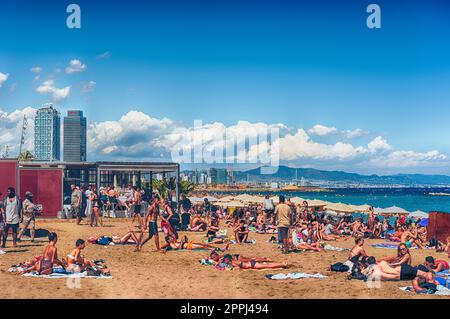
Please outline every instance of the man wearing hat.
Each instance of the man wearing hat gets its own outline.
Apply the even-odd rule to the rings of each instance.
[[[27,229],[30,229],[30,232],[31,242],[34,242],[35,236],[35,206],[33,203],[33,194],[30,192],[26,192],[25,197],[26,195],[26,198],[23,202],[22,207],[23,211],[22,218],[23,227],[19,234],[18,239],[19,240],[21,240],[21,238],[24,233]]]

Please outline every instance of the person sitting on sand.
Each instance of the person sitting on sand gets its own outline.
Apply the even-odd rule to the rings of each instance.
[[[397,249],[397,256],[392,256],[379,259],[378,262],[384,261],[388,263],[391,267],[399,266],[403,264],[406,264],[411,265],[412,261],[412,258],[408,247],[404,243],[400,243]]]
[[[374,219],[374,223],[372,235],[372,238],[380,238],[382,237],[383,229],[383,225],[379,219],[380,218],[376,217]]]
[[[436,250],[436,252],[447,252],[448,254],[449,260],[450,258],[450,236],[448,236],[446,240],[446,243],[443,243],[439,241],[437,241]]]
[[[207,229],[207,233],[206,235],[208,242],[209,242],[215,239],[216,237],[216,235],[220,228],[219,227],[219,222],[220,222],[218,217],[216,214],[212,214],[210,220],[210,224]]]
[[[288,245],[290,249],[305,251],[309,250],[319,252],[323,251],[323,250],[320,246],[320,242],[316,242],[309,244],[305,241],[304,242],[303,235],[299,230],[299,228],[294,228],[290,231],[290,235],[288,238]]]
[[[201,213],[200,211],[196,211],[196,213],[192,219],[190,225],[189,230],[193,232],[201,232],[206,230],[207,228],[207,224],[203,218],[201,217]]]
[[[364,243],[364,238],[362,237],[360,237],[355,239],[355,246],[351,249],[349,253],[348,260],[355,264],[356,263],[358,262],[360,258],[364,257],[368,257],[368,256],[363,247]]]
[[[364,235],[364,225],[361,218],[359,218],[354,222],[352,230],[352,236],[356,238],[359,237],[363,237]]]
[[[235,228],[234,229],[235,238],[237,243],[239,244],[246,243],[248,238],[249,232],[244,220],[240,220],[239,225]]]
[[[425,261],[423,265],[429,270],[433,272],[438,273],[442,271],[450,269],[449,268],[449,264],[447,261],[443,260],[436,260],[431,256],[429,256],[425,258]]]
[[[335,234],[334,235],[335,228],[333,224],[329,221],[326,220],[321,223],[319,223],[318,228],[318,234],[319,240],[331,241],[335,241],[340,238],[340,236]]]
[[[404,242],[408,248],[412,247],[415,242],[416,244],[417,238],[417,230],[411,223],[408,228],[402,234],[400,238],[400,240],[403,244]]]
[[[232,254],[228,254],[221,258],[220,263],[217,263],[216,268],[221,269],[234,269],[234,268],[247,270],[250,269],[258,270],[288,268],[289,266],[288,262],[278,263],[273,263],[259,262],[253,259],[249,261],[234,260]]]
[[[29,273],[35,271],[39,273],[37,274],[44,275],[49,275],[53,273],[53,265],[59,265],[65,268],[65,265],[58,259],[56,243],[57,243],[57,233],[51,232],[48,236],[49,244],[45,245],[44,252],[42,258],[36,263],[31,267],[20,273],[20,274]]]
[[[66,268],[68,272],[70,272],[77,273],[82,272],[88,267],[95,267],[95,264],[89,260],[84,258],[84,257],[81,253],[82,251],[85,247],[85,241],[79,238],[76,242],[76,248],[68,255],[67,256],[67,266]]]
[[[224,248],[220,248],[212,245],[215,241],[208,244],[194,242],[189,240],[187,236],[183,236],[181,240],[179,241],[178,241],[174,238],[172,238],[167,242],[161,246],[161,250],[164,252],[171,250],[184,250],[207,249],[215,249],[225,251],[229,249],[230,244],[228,240],[220,241],[222,242],[220,243],[225,242],[225,244]]]

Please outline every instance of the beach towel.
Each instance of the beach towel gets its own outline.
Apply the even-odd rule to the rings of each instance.
[[[267,278],[273,280],[277,280],[296,279],[313,278],[320,279],[327,278],[327,277],[321,274],[311,274],[296,272],[292,273],[285,274],[283,273],[275,274],[269,274],[265,276]]]
[[[437,290],[435,293],[425,293],[428,294],[444,296],[450,296],[450,289],[440,285],[436,286]],[[398,288],[401,290],[407,292],[414,292],[413,287],[409,286],[408,287],[404,287]]]
[[[2,250],[0,250],[0,255],[6,254],[6,252]]]
[[[336,251],[340,252],[345,251],[349,251],[349,249],[337,247],[327,244],[323,247],[323,248],[328,251]]]
[[[98,279],[109,279],[113,277],[111,276],[102,275],[98,276],[88,276],[86,271],[79,273],[71,273],[67,272],[61,267],[54,267],[53,269],[53,273],[49,275],[40,275],[36,272],[27,273],[21,275],[24,277],[44,278],[48,279],[63,278],[77,278]],[[8,272],[16,273],[14,272],[24,271],[25,269],[21,267],[11,267]]]
[[[252,240],[245,242],[245,244],[256,244],[256,239],[252,239]],[[230,244],[235,244],[238,243],[234,240],[230,240]]]
[[[386,243],[387,242],[383,243],[379,243],[370,245],[371,247],[378,248],[392,249],[396,249],[398,248],[398,244]],[[411,247],[408,249],[417,249],[417,247]]]

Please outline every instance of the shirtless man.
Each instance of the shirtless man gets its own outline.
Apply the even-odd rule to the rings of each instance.
[[[373,265],[371,273],[369,274],[382,281],[394,281],[413,280],[419,277],[429,278],[434,275],[430,272],[426,272],[419,269],[408,264],[403,264],[398,266],[392,267],[386,261],[382,261],[374,265]]]
[[[138,221],[139,228],[140,227],[142,227],[143,223],[141,216],[142,202],[142,194],[139,188],[136,188],[134,192],[133,205],[134,203],[134,211],[132,215],[132,224],[134,224],[136,218]]]
[[[148,237],[143,241],[137,244],[136,249],[136,251],[141,251],[142,247],[146,243],[154,237],[155,239],[156,251],[160,251],[159,238],[157,222],[159,214],[159,198],[156,197],[153,202],[149,207],[146,214],[145,219],[145,225],[148,225]]]
[[[248,228],[245,226],[245,222],[244,220],[240,220],[239,225],[235,228],[234,229],[235,238],[237,243],[239,244],[246,243],[248,238],[249,232]]]
[[[417,229],[411,225],[410,225],[408,229],[401,234],[400,240],[403,244],[404,242],[408,248],[412,247],[412,245],[416,242],[417,236]]]
[[[198,210],[191,220],[190,227],[190,231],[205,231],[207,227],[207,225],[206,223],[201,216],[201,214]]]
[[[355,237],[363,237],[364,235],[364,226],[361,219],[359,218],[354,222],[352,230],[352,236]]]
[[[57,241],[57,234],[53,232],[48,235],[49,244],[45,247],[43,255],[41,259],[32,267],[18,274],[28,273],[36,271],[41,275],[48,275],[53,273],[53,265],[61,265],[64,269],[64,265],[58,258],[56,245]]]

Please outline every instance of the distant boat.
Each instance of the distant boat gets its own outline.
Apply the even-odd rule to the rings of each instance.
[[[429,193],[429,195],[434,196],[450,196],[450,194],[448,193]]]

